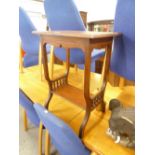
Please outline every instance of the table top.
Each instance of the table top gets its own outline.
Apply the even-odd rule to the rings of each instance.
[[[121,35],[121,33],[117,32],[100,32],[84,31],[35,31],[31,32],[34,34],[47,36],[64,37],[78,38],[89,39],[105,38],[110,37],[116,37]]]
[[[90,119],[86,128],[86,133],[84,137],[84,142],[87,146],[90,149],[105,155],[134,155],[134,150],[126,148],[118,144],[115,144],[113,140],[108,136],[106,135],[106,131],[108,127],[108,120],[111,113],[107,110],[105,114],[102,114],[95,110],[91,115]],[[40,71],[39,66],[24,68],[24,74],[20,73],[19,84],[20,86],[33,101],[37,103],[43,103],[47,99],[48,93],[48,86],[45,80],[41,81],[40,78]],[[68,101],[54,94],[52,101],[50,102],[49,109],[57,116],[63,120],[72,127],[72,128],[78,135],[79,128],[84,114],[84,110],[75,105]],[[109,103],[110,99],[114,98],[118,98],[121,102],[128,106],[134,103],[134,86],[128,86],[124,88],[119,89],[118,87],[113,87],[107,84],[105,99],[106,103]],[[76,71],[70,67],[69,83],[75,86],[80,89],[84,88],[81,82],[83,75],[83,71],[81,70]],[[100,74],[91,73],[91,83],[96,83],[91,86],[91,90],[97,89],[99,84]],[[55,69],[54,76],[55,77],[59,76],[64,71],[64,67],[62,66],[55,65]]]

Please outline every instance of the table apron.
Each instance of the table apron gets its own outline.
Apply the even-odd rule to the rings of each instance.
[[[101,39],[95,39],[91,40],[84,38],[85,39],[77,38],[73,38],[59,37],[43,36],[41,37],[41,41],[43,45],[46,44],[50,44],[54,46],[55,47],[63,48],[67,49],[68,48],[79,48],[85,53],[88,48],[88,47],[93,50],[94,48],[98,49],[105,48],[109,45],[111,45],[112,41],[113,38],[103,39],[99,40]]]
[[[89,41],[89,39],[86,39],[72,38],[56,37],[46,36],[42,36],[41,39],[42,44],[50,44],[54,46],[54,47],[67,48],[79,48],[83,50],[84,51],[86,45],[88,45]]]

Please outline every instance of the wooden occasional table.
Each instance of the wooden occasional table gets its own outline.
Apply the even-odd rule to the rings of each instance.
[[[42,32],[34,31],[33,34],[39,35],[41,39],[42,61],[43,61],[44,73],[46,79],[48,83],[49,89],[49,95],[47,100],[45,104],[46,108],[48,108],[48,105],[51,99],[53,94],[56,94],[63,97],[68,100],[76,104],[84,109],[85,109],[85,115],[81,125],[79,133],[79,137],[82,138],[84,134],[84,130],[89,118],[91,111],[95,108],[100,104],[102,105],[103,111],[104,113],[105,109],[105,104],[103,100],[104,96],[104,92],[106,85],[107,77],[109,69],[110,60],[111,54],[111,49],[113,38],[121,35],[121,33],[111,32],[96,32],[74,31],[54,31]],[[84,53],[85,59],[84,82],[84,90],[81,90],[73,86],[68,83],[68,79],[70,59],[70,48],[80,48]],[[46,52],[46,45],[47,43],[52,45],[55,47],[65,48],[66,50],[66,59],[67,69],[66,73],[62,76],[58,78],[54,79],[51,80],[49,77],[48,64]],[[105,62],[103,63],[102,78],[102,82],[101,87],[95,95],[90,94],[90,74],[91,56],[91,52],[92,52],[94,48],[99,48],[97,49],[105,48]]]

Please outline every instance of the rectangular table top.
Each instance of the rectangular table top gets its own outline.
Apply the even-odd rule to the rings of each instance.
[[[84,31],[35,31],[31,32],[34,34],[47,36],[64,37],[78,38],[89,39],[105,38],[110,37],[116,37],[121,35],[121,33],[117,32],[100,32]]]

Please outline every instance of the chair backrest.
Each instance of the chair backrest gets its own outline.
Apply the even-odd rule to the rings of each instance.
[[[85,27],[79,12],[73,0],[45,0],[44,3],[44,7],[47,19],[47,22],[51,30],[74,30],[85,31]],[[79,49],[76,48],[72,49],[71,48],[70,61],[71,63],[75,64],[79,64],[84,63],[84,55],[82,51]],[[64,61],[66,60],[66,54],[64,49],[62,48],[55,48],[55,55],[60,59]],[[72,54],[73,49],[74,51]]]
[[[24,92],[23,90],[19,89],[19,102],[21,106],[25,109],[29,119],[34,125],[39,126],[40,121],[38,116],[33,106],[34,103],[33,102]]]
[[[47,17],[48,24],[51,30],[78,30],[85,31],[85,27],[79,12],[73,0],[45,0],[44,3],[45,12]]]
[[[81,141],[75,134],[70,127],[61,120],[55,116],[51,113],[48,112],[45,108],[38,104],[34,104],[34,107],[40,119],[44,125],[48,130],[50,134],[52,141],[53,144],[61,155],[89,155],[90,153],[84,146]]]
[[[118,0],[116,8],[114,24],[114,31],[123,33],[122,37],[116,38],[114,40],[114,45],[111,62],[111,70],[121,76],[129,80],[135,80],[135,0]]]
[[[27,54],[38,54],[39,48],[39,37],[37,35],[33,35],[32,32],[33,31],[37,30],[36,29],[29,17],[23,8],[19,7],[19,33],[21,40],[22,47],[23,49],[26,53]]]

